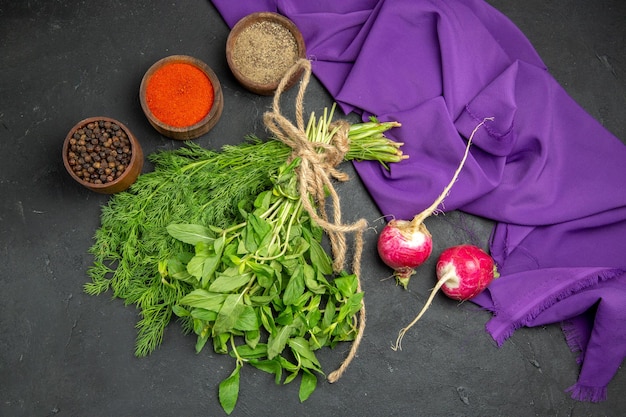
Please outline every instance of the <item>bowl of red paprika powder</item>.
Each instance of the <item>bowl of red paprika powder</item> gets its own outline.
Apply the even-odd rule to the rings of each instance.
[[[103,194],[112,194],[126,190],[136,181],[142,170],[144,161],[144,156],[140,143],[128,128],[120,122],[114,119],[106,117],[91,117],[78,122],[68,133],[64,141],[62,157],[66,169],[72,178],[85,187],[93,191]]]
[[[300,59],[305,58],[306,50],[303,37],[297,26],[289,19],[281,14],[270,12],[257,12],[245,16],[234,25],[229,34],[226,45],[226,54],[227,62],[231,71],[240,84],[250,91],[260,95],[270,95],[274,94],[280,82],[290,68]],[[301,75],[303,71],[297,71],[286,83],[285,90],[291,88]]]
[[[153,64],[144,75],[140,87],[140,102],[143,110],[151,125],[161,134],[174,139],[183,140],[194,139],[206,133],[213,128],[220,118],[223,108],[223,97],[220,83],[214,72],[207,64],[196,58],[184,55],[173,55],[164,58]]]

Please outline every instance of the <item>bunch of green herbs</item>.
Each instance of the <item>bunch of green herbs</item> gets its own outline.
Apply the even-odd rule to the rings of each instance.
[[[135,355],[145,356],[157,348],[162,341],[165,328],[174,317],[180,318],[184,328],[197,334],[196,348],[199,352],[210,339],[216,352],[231,354],[236,360],[235,370],[220,386],[220,402],[228,413],[234,409],[239,389],[239,372],[244,362],[275,375],[278,383],[287,372],[284,382],[289,382],[301,374],[300,397],[304,401],[313,391],[321,368],[313,352],[322,347],[353,339],[356,333],[356,313],[360,310],[362,294],[357,292],[357,277],[342,273],[332,279],[326,279],[332,272],[331,260],[321,245],[323,232],[303,209],[294,172],[299,162],[298,157],[290,161],[291,149],[280,141],[250,138],[241,144],[226,146],[217,152],[189,143],[176,150],[158,152],[149,156],[155,167],[153,172],[142,174],[129,190],[115,195],[102,210],[101,223],[90,251],[94,256],[94,264],[89,270],[91,281],[85,284],[85,292],[96,295],[109,291],[128,305],[134,305],[140,310]],[[343,160],[375,160],[385,165],[406,158],[399,149],[401,145],[386,138],[383,132],[400,125],[395,122],[380,123],[373,117],[369,122],[352,124],[349,131],[350,148]],[[312,114],[306,130],[308,140],[328,142],[334,133],[331,125],[334,107],[318,120]]]

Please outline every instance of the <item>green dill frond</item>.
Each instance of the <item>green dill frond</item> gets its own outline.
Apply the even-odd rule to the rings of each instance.
[[[111,269],[107,267],[100,262],[96,262],[88,271],[88,273],[92,279],[92,281],[84,284],[83,288],[86,293],[90,295],[99,295],[109,290],[111,282],[106,276],[111,273]]]
[[[141,314],[142,318],[138,322],[136,326],[138,333],[135,348],[135,355],[139,357],[144,357],[151,353],[162,343],[164,331],[171,319],[172,315],[172,310],[170,306],[159,304],[142,309]]]

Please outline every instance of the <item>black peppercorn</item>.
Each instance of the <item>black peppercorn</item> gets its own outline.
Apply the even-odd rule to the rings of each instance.
[[[72,135],[69,143],[67,156],[69,164],[76,175],[84,181],[96,184],[102,184],[113,181],[120,177],[130,163],[132,151],[128,137],[118,124],[108,121],[100,121],[89,123],[83,127],[77,129]]]

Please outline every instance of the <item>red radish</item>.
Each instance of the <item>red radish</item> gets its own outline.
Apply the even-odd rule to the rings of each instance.
[[[450,298],[461,301],[469,300],[483,291],[498,275],[494,261],[486,252],[475,246],[466,244],[448,248],[441,253],[436,266],[437,284],[433,289],[425,305],[416,318],[406,327],[401,330],[393,350],[401,349],[401,342],[404,335],[423,315],[430,306],[436,294],[440,289]]]
[[[483,250],[475,246],[466,244],[448,248],[441,253],[436,266],[437,281],[442,282],[441,289],[448,297],[456,300],[463,301],[470,299],[482,292],[491,282],[497,275],[496,267],[492,258]]]
[[[406,289],[411,276],[415,273],[415,269],[426,261],[432,252],[432,237],[423,222],[428,217],[433,214],[439,205],[449,193],[459,174],[467,158],[473,137],[477,130],[488,120],[493,120],[493,118],[486,118],[475,127],[468,140],[464,155],[452,179],[432,205],[414,217],[411,221],[403,220],[392,220],[386,224],[378,238],[377,248],[380,257],[386,265],[393,269],[396,281]]]
[[[398,283],[406,288],[411,276],[415,273],[415,269],[426,261],[432,251],[432,239],[431,235],[423,223],[414,224],[413,222],[393,219],[384,227],[379,236],[377,246],[379,255],[386,265],[394,269],[394,275]]]

